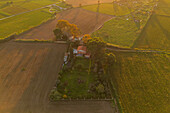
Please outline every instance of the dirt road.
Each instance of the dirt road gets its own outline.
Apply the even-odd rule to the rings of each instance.
[[[109,102],[101,101],[103,102],[97,102],[99,101],[93,102],[59,102],[53,103],[49,102],[48,96],[50,91],[54,86],[57,79],[57,76],[63,62],[63,57],[66,50],[66,45],[50,43],[27,43],[11,42],[0,44],[0,113],[102,113],[106,112],[109,113],[113,113],[113,110]]]

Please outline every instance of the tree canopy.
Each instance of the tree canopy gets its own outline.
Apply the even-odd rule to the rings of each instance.
[[[58,20],[57,26],[56,24],[57,29],[60,29],[63,35],[69,37],[74,36],[72,37],[76,38],[81,35],[81,31],[80,30],[77,26],[78,25],[72,24],[71,24],[66,20]],[[58,36],[56,33],[58,32],[55,32],[55,35]]]

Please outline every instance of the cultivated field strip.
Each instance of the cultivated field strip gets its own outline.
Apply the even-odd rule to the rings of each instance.
[[[24,110],[26,106],[34,104],[47,104],[48,102],[48,93],[55,83],[55,81],[57,78],[58,73],[61,67],[63,60],[64,53],[66,49],[66,45],[46,44],[34,44],[28,43],[24,44],[20,43],[9,43],[5,44],[1,44],[0,47],[0,58],[0,104],[1,102],[0,111],[1,113],[12,112],[11,110],[15,108],[17,112],[18,110],[17,106],[19,108],[21,103],[23,107]]]
[[[88,5],[98,4],[98,0],[66,0],[66,3],[74,5],[72,6],[75,7],[79,7],[81,3],[81,6]],[[100,0],[100,3],[111,3],[114,1],[112,0]]]
[[[88,34],[92,32],[102,25],[108,20],[112,18],[113,18],[113,16],[102,14],[97,13],[84,10],[84,9],[79,8],[76,8],[68,10],[57,14],[55,19],[41,25],[40,26],[33,29],[28,32],[27,32],[23,34],[16,38],[21,39],[30,39],[47,40],[54,40],[54,36],[55,38],[53,31],[56,27],[57,21],[63,19],[63,20],[67,20],[71,23],[76,24],[80,29],[83,35],[84,34]],[[97,22],[95,21],[98,20]]]
[[[115,68],[112,76],[117,88],[117,90],[122,108],[125,112],[131,112],[129,113],[135,112],[139,113],[151,111],[149,112],[159,112],[168,113],[169,109],[169,103],[168,98],[169,100],[170,83],[169,85],[170,77],[170,70],[169,72],[170,64],[170,58],[168,54],[148,53],[124,53],[118,52],[120,53],[116,53],[118,61]]]

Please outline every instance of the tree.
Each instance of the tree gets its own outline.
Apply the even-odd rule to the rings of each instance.
[[[104,91],[104,86],[101,84],[100,84],[96,87],[96,91],[100,94],[104,93],[105,89]]]
[[[116,61],[116,56],[112,53],[108,53],[107,56],[107,63],[109,67],[114,64],[112,63],[115,63]]]
[[[62,34],[68,37],[73,36],[75,38],[81,35],[81,31],[80,30],[75,24],[71,24],[66,20],[58,20],[57,26],[56,27],[62,31]]]
[[[91,56],[93,65],[98,64],[96,65],[97,69],[97,72],[99,72],[99,71],[103,66],[102,65],[102,61],[104,57],[106,44],[102,39],[98,37],[94,37],[94,38],[89,39],[87,43],[87,48],[89,52],[90,52],[92,57]]]
[[[84,43],[87,44],[88,40],[92,39],[90,35],[89,34],[85,34],[82,40],[83,40]]]
[[[61,29],[58,28],[53,31],[55,36],[56,36],[56,39],[61,39],[63,36]]]
[[[78,25],[72,24],[70,26],[70,31],[73,37],[75,38],[81,35],[81,31],[80,30],[77,26]]]
[[[98,37],[94,37],[94,38],[89,39],[87,43],[87,48],[90,53],[91,53],[92,57],[92,58],[99,57],[96,55],[100,55],[99,56],[104,53],[105,53],[105,50],[106,44],[102,39]]]

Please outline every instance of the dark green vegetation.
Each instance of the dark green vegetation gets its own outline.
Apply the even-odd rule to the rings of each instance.
[[[160,0],[159,4],[158,2],[158,7],[154,12],[154,13],[149,20],[146,25],[139,37],[134,44],[134,48],[151,49],[166,50],[170,50],[170,8],[170,4],[169,0]]]
[[[125,112],[132,113],[136,112],[137,113],[151,112],[158,113],[169,113],[170,109],[169,101],[170,85],[169,83],[170,79],[170,55],[168,54],[146,53],[124,53],[118,52],[120,53],[115,53],[116,55],[117,60],[117,64],[112,67],[110,75],[115,86],[118,95],[119,101],[123,111]]]

